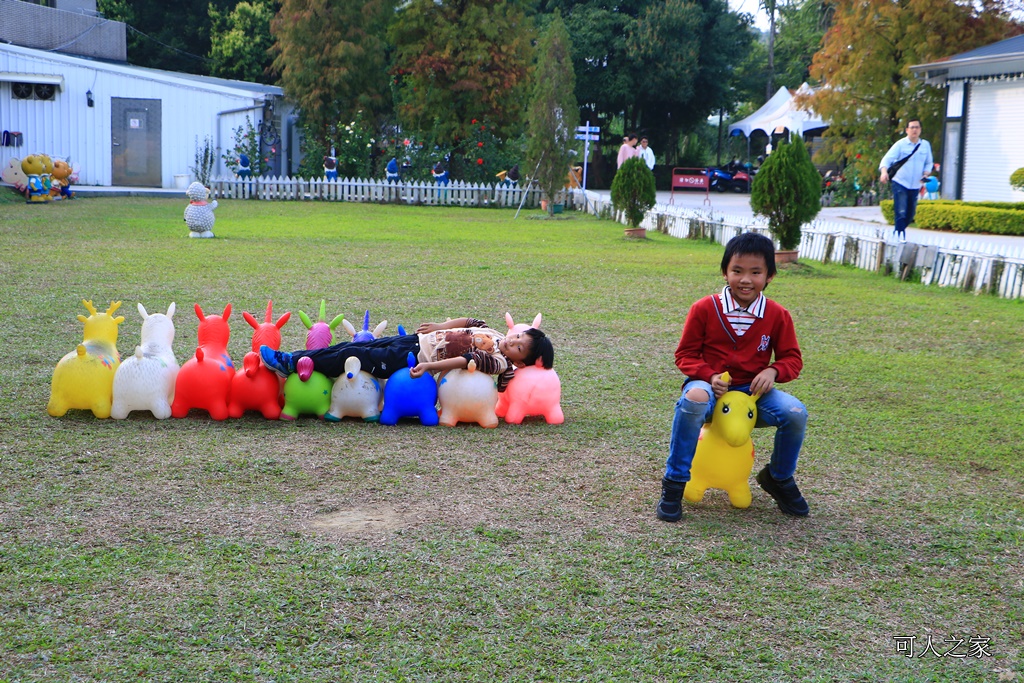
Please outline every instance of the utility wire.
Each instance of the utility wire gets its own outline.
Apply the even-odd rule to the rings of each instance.
[[[178,49],[140,31],[128,24],[126,24],[127,27],[132,33],[154,42],[164,47],[182,55],[205,63],[209,61],[207,57],[200,56]]]

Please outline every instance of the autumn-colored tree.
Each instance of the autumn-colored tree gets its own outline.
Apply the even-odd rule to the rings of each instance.
[[[474,119],[486,122],[499,137],[512,137],[520,131],[526,105],[528,69],[532,56],[532,23],[525,14],[523,0],[409,0],[398,12],[388,34],[396,49],[392,72],[399,118],[406,127],[428,133],[436,143],[457,148],[472,135]]]
[[[1010,19],[1003,0],[981,0],[972,4],[949,0],[836,0],[834,22],[825,36],[822,49],[815,54],[810,76],[823,85],[814,95],[800,99],[830,124],[821,161],[849,162],[860,181],[877,178],[877,162],[893,142],[903,135],[908,118],[920,118],[926,138],[930,135],[934,147],[938,147],[944,93],[912,75],[908,67],[964,52],[1022,32]]]
[[[396,0],[370,0],[357,2],[346,0],[283,0],[281,9],[270,25],[275,39],[273,69],[279,76],[279,82],[288,97],[298,104],[306,130],[313,134],[319,143],[328,146],[338,121],[350,121],[359,109],[374,115],[389,106],[386,67],[386,25],[393,13]]]
[[[229,12],[220,11],[213,3],[209,7],[211,26],[210,73],[214,76],[249,81],[269,83],[270,78],[267,72],[272,60],[268,51],[272,44],[270,24],[278,8],[275,0],[242,0]]]
[[[553,211],[553,204],[557,194],[564,186],[571,161],[579,112],[574,92],[575,82],[571,56],[571,40],[560,14],[557,10],[537,45],[538,61],[534,80],[535,84],[528,114],[526,162],[539,186],[549,202],[549,213]]]

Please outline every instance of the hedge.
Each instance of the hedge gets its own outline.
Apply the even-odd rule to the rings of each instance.
[[[914,226],[923,229],[972,233],[982,233],[1024,236],[1024,204],[1005,202],[966,202],[950,200],[930,200],[918,202]],[[894,221],[893,200],[889,199],[879,203],[884,217],[891,225]]]

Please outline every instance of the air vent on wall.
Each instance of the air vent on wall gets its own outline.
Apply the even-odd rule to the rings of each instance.
[[[31,99],[33,92],[33,84],[20,82],[11,83],[12,95],[12,99]]]
[[[36,98],[40,100],[53,100],[55,95],[56,89],[54,85],[46,83],[36,83],[33,88]]]

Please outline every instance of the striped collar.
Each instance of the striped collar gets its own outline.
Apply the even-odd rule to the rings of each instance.
[[[766,306],[766,298],[761,292],[756,300],[749,307],[742,307],[736,302],[731,294],[730,286],[725,285],[721,293],[721,303],[723,313],[727,315],[731,313],[740,312],[744,312],[759,318],[763,318]]]

